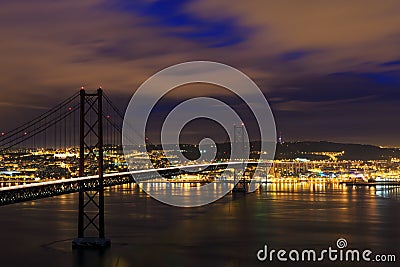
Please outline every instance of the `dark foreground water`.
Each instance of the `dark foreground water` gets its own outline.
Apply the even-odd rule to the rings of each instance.
[[[400,201],[378,197],[374,188],[352,188],[331,184],[300,184],[269,184],[252,194],[231,194],[211,205],[199,208],[175,208],[160,203],[147,196],[134,185],[113,188],[106,193],[106,231],[112,242],[112,248],[102,252],[94,250],[78,251],[71,249],[71,241],[76,235],[77,203],[77,195],[73,194],[42,200],[0,207],[0,235],[1,241],[0,266],[168,266],[354,266],[400,266]],[[288,262],[282,263],[277,260],[261,262],[257,260],[256,253],[266,244],[271,249],[301,250],[306,249],[322,250],[331,247],[336,248],[337,238],[345,238],[349,244],[347,248],[370,249],[375,254],[397,254],[397,263],[334,262],[300,263]]]

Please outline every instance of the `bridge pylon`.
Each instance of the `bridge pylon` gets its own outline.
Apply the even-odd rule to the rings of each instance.
[[[73,248],[86,247],[108,247],[111,243],[109,239],[105,238],[104,215],[104,204],[103,151],[103,92],[100,87],[95,93],[88,93],[82,88],[80,91],[80,137],[79,176],[83,177],[94,174],[89,172],[95,162],[97,165],[97,171],[98,179],[94,181],[96,183],[95,190],[86,190],[83,183],[78,183],[79,190],[78,237],[72,241]]]
[[[244,164],[245,150],[245,138],[246,140],[245,134],[245,130],[244,123],[240,124],[242,125],[234,125],[233,130],[233,137],[234,137],[232,150],[233,149],[235,151],[235,155],[238,155],[239,157],[235,159],[235,160],[244,162],[243,163],[242,169],[244,167],[245,163]],[[241,174],[236,170],[234,170],[234,179],[235,183],[237,180],[237,183],[233,189],[233,192],[247,192],[248,188],[247,187],[247,182],[245,178],[245,175],[244,170]]]

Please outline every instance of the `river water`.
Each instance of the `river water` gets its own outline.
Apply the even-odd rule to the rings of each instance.
[[[35,201],[0,207],[0,233],[1,239],[0,266],[192,266],[399,266],[400,258],[400,201],[378,196],[375,188],[363,187],[358,188],[335,184],[295,183],[297,184],[264,184],[260,190],[250,194],[233,193],[210,205],[197,208],[176,208],[161,203],[148,196],[135,185],[127,185],[110,188],[106,192],[106,232],[112,243],[112,247],[104,251],[90,250],[71,250],[71,240],[76,236],[77,216],[77,194],[73,194]],[[397,263],[357,262],[333,262],[326,260],[322,262],[281,262],[276,259],[262,262],[257,259],[256,253],[266,245],[271,249],[299,250],[312,249],[319,251],[331,247],[336,248],[337,238],[346,238],[349,248],[369,249],[375,254],[396,254]]]

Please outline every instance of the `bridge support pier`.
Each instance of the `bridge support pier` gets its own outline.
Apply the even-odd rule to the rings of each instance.
[[[92,191],[86,191],[83,183],[79,185],[80,189],[79,194],[78,232],[78,237],[72,241],[72,248],[90,247],[88,248],[101,248],[108,247],[112,244],[109,239],[105,238],[104,219],[104,189],[103,166],[103,120],[102,105],[103,93],[101,87],[97,92],[93,94],[86,93],[83,87],[80,92],[80,149],[79,174],[80,178],[85,176],[85,163],[87,162],[89,167],[90,161],[97,161],[97,173],[99,177],[97,183],[96,190]],[[95,122],[90,121],[91,115],[95,115],[96,119]],[[86,236],[90,230],[90,234],[94,233],[98,236]],[[94,145],[90,142],[92,138],[97,141]],[[85,156],[85,150],[89,152]]]
[[[245,147],[245,132],[244,123],[240,124],[242,125],[234,125],[233,132],[234,139],[233,144],[233,148],[232,148],[235,152],[235,154],[239,155],[239,158],[235,159],[243,162],[243,165],[240,167],[243,168],[243,173],[239,174],[237,170],[235,168],[234,173],[234,180],[236,184],[234,188],[233,187],[232,192],[241,192],[246,193],[248,190],[247,182],[245,179],[244,171],[245,163],[244,165]]]

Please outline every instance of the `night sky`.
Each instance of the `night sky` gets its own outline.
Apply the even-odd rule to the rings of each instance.
[[[0,127],[2,131],[11,129],[41,113],[75,92],[83,85],[96,89],[100,84],[123,110],[136,88],[150,76],[167,66],[191,60],[212,60],[230,65],[249,75],[262,90],[270,103],[275,116],[278,132],[282,132],[284,140],[318,140],[400,146],[400,2],[396,1],[241,1],[206,0],[196,1],[110,0],[73,0],[65,1],[43,0],[0,0],[0,86],[1,90],[0,109]],[[190,86],[169,96],[173,100],[198,94],[198,89]],[[217,95],[221,98],[227,97],[222,90],[210,89],[201,91],[205,95]]]

